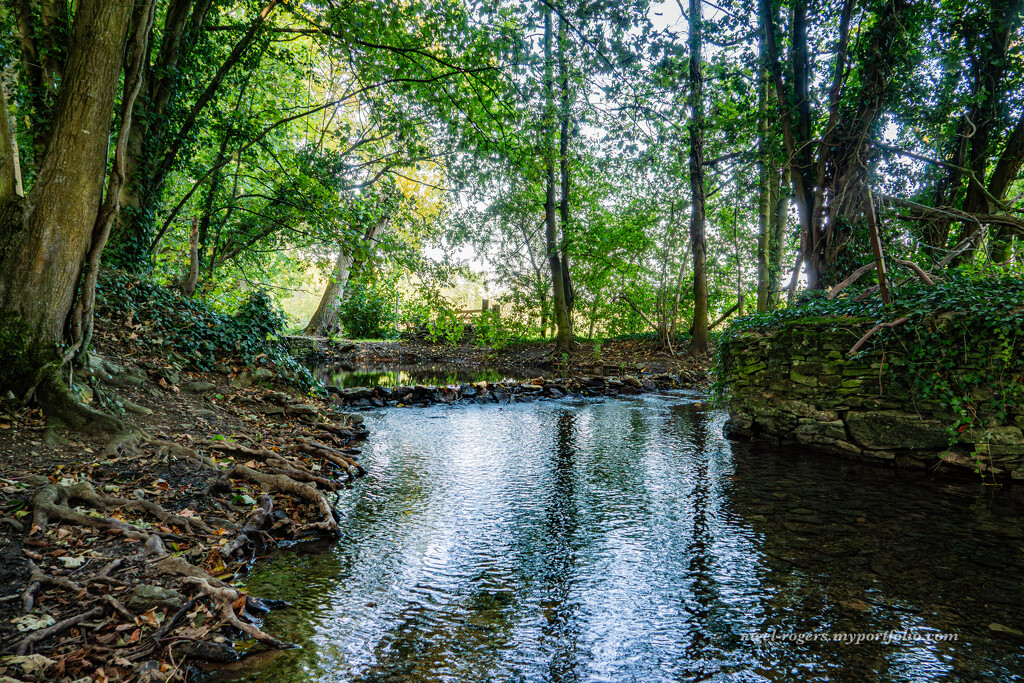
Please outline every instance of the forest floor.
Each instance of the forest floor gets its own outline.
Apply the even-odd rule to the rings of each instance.
[[[339,528],[331,504],[360,474],[358,440],[365,436],[361,418],[294,390],[270,367],[255,369],[224,364],[223,372],[188,373],[159,356],[140,352],[121,336],[101,331],[99,348],[110,372],[90,391],[93,405],[124,405],[131,429],[120,436],[62,434],[48,426],[40,410],[9,399],[0,401],[0,639],[8,656],[0,658],[0,680],[52,681],[183,680],[185,660],[224,663],[238,658],[229,640],[242,633],[272,647],[283,645],[259,629],[259,618],[270,606],[236,586],[251,564],[281,542],[335,536]]]
[[[284,645],[259,629],[260,616],[275,605],[248,595],[237,583],[254,563],[282,542],[335,536],[339,527],[331,506],[363,471],[358,462],[358,441],[366,436],[361,417],[343,412],[337,399],[323,400],[299,393],[271,367],[249,368],[225,360],[217,372],[190,372],[133,340],[129,329],[113,331],[100,326],[97,333],[100,364],[86,393],[94,406],[123,410],[131,429],[120,436],[64,434],[48,425],[40,410],[9,398],[0,400],[0,639],[8,656],[0,658],[0,681],[183,681],[192,662],[223,664],[238,659],[231,640],[248,636],[273,648]],[[709,362],[655,350],[648,340],[589,343],[567,358],[554,356],[552,343],[515,343],[499,351],[404,342],[363,342],[340,347],[320,345],[319,356],[343,354],[351,362],[379,364],[451,363],[466,367],[498,368],[519,376],[669,374],[694,387],[707,384]]]

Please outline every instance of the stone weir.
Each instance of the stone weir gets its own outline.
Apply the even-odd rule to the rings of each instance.
[[[720,349],[719,382],[726,393],[730,415],[725,432],[730,438],[758,440],[777,445],[797,445],[821,452],[919,467],[945,464],[996,475],[1011,474],[1014,479],[1024,479],[1024,406],[1010,406],[1003,415],[978,415],[972,429],[952,430],[956,417],[948,405],[915,395],[908,381],[894,377],[885,366],[886,350],[880,347],[851,359],[848,353],[872,322],[858,319],[816,319],[788,321],[776,329],[741,331],[724,341]],[[979,347],[967,350],[960,372],[977,372],[992,361]],[[982,404],[988,391],[979,387],[973,396]]]
[[[555,399],[571,396],[593,397],[599,396],[634,395],[660,390],[684,388],[688,384],[684,378],[663,374],[648,376],[605,377],[601,376],[551,379],[539,378],[522,382],[480,382],[446,386],[431,386],[421,385],[390,387],[357,387],[342,389],[331,387],[327,388],[341,406],[349,407],[420,406],[441,403],[471,402],[480,404],[493,403],[528,402],[540,399]]]

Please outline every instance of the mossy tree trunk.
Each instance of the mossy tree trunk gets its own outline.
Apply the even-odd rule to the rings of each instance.
[[[545,243],[552,279],[554,318],[556,329],[556,352],[568,352],[574,350],[576,345],[571,325],[570,292],[567,269],[560,251],[558,232],[559,219],[556,204],[556,150],[554,144],[554,132],[556,125],[553,44],[553,22],[551,9],[547,6],[544,11],[545,89],[545,109],[544,124],[546,163],[545,174],[546,189],[545,208]]]
[[[691,354],[697,356],[707,352],[709,327],[708,314],[708,297],[703,156],[705,118],[704,114],[702,60],[702,0],[690,0],[689,7],[689,46],[690,50],[689,73],[691,120],[689,124],[690,149],[689,166],[692,199],[690,231],[694,270],[694,309],[693,328],[690,349]]]
[[[92,247],[102,199],[112,116],[125,53],[127,33],[134,3],[130,0],[80,0],[74,14],[66,60],[61,71],[60,88],[53,106],[43,153],[34,183],[25,197],[17,196],[6,172],[0,173],[0,321],[0,332],[4,343],[0,382],[6,388],[24,391],[38,384],[40,401],[48,401],[61,411],[64,400],[54,368],[59,367],[59,344],[64,341],[80,284],[86,257]],[[13,158],[9,135],[0,146],[5,170]]]

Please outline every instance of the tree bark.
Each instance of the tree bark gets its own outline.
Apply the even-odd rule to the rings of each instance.
[[[691,215],[690,234],[693,253],[694,277],[694,306],[693,329],[690,347],[691,355],[698,356],[707,352],[709,324],[708,315],[708,290],[706,266],[705,203],[703,160],[703,151],[705,119],[703,97],[702,54],[702,0],[689,0],[689,75],[691,120],[689,126],[690,147],[689,164],[691,191]]]
[[[552,11],[546,6],[544,11],[545,91],[545,112],[543,128],[546,168],[545,177],[546,189],[545,212],[545,243],[552,280],[554,316],[556,327],[556,353],[571,352],[575,345],[572,332],[566,285],[566,273],[560,255],[558,235],[558,220],[556,204],[556,184],[555,180],[556,152],[553,139],[556,122],[554,84]]]
[[[785,230],[789,220],[790,186],[791,170],[786,164],[781,171],[781,177],[777,185],[773,183],[772,201],[774,209],[771,223],[770,240],[770,246],[769,279],[771,286],[769,297],[769,310],[774,310],[781,305],[781,275],[786,243],[785,236]],[[779,177],[779,167],[775,165],[773,178]]]
[[[758,69],[758,168],[759,176],[758,189],[759,195],[758,212],[757,271],[757,313],[768,311],[770,292],[770,258],[773,209],[772,202],[772,187],[775,181],[772,171],[772,151],[768,139],[769,134],[768,109],[769,85],[763,66]],[[762,20],[759,53],[760,60],[764,62],[764,27]]]
[[[387,227],[390,221],[390,214],[380,218],[374,226],[362,236],[361,241],[365,243],[365,247],[359,246],[341,251],[337,257],[334,269],[316,311],[304,330],[306,334],[317,336],[327,336],[337,323],[339,307],[344,297],[345,288],[360,247],[370,249],[380,235]]]
[[[558,54],[560,87],[559,138],[560,195],[559,201],[562,281],[565,292],[566,306],[570,327],[573,320],[573,312],[575,308],[575,294],[570,273],[568,251],[569,242],[568,238],[570,219],[570,175],[569,150],[571,119],[571,101],[570,82],[566,49],[567,38],[565,17],[560,16],[558,38]]]
[[[74,17],[68,57],[55,105],[50,137],[32,189],[22,201],[5,188],[0,206],[0,312],[17,317],[25,329],[31,343],[51,345],[61,341],[100,204],[107,159],[109,131],[133,1],[129,0],[81,0]]]

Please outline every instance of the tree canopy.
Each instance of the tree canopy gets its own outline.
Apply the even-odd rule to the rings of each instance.
[[[705,352],[708,332],[731,314],[771,310],[813,292],[848,286],[889,299],[907,277],[933,279],[947,272],[1022,275],[1024,127],[1024,3],[1019,0],[846,1],[796,0],[649,2],[458,0],[403,3],[271,0],[49,0],[0,6],[3,70],[0,129],[0,296],[6,364],[2,384],[59,399],[59,374],[89,349],[97,272],[108,267],[148,278],[232,311],[246,292],[264,288],[280,299],[319,273],[329,284],[320,308],[334,312],[348,297],[389,300],[410,325],[436,318],[447,305],[438,293],[455,279],[476,281],[503,304],[503,321],[520,335],[551,336],[562,351],[582,337],[653,332],[665,348]],[[315,318],[308,330],[323,333],[337,318]]]

